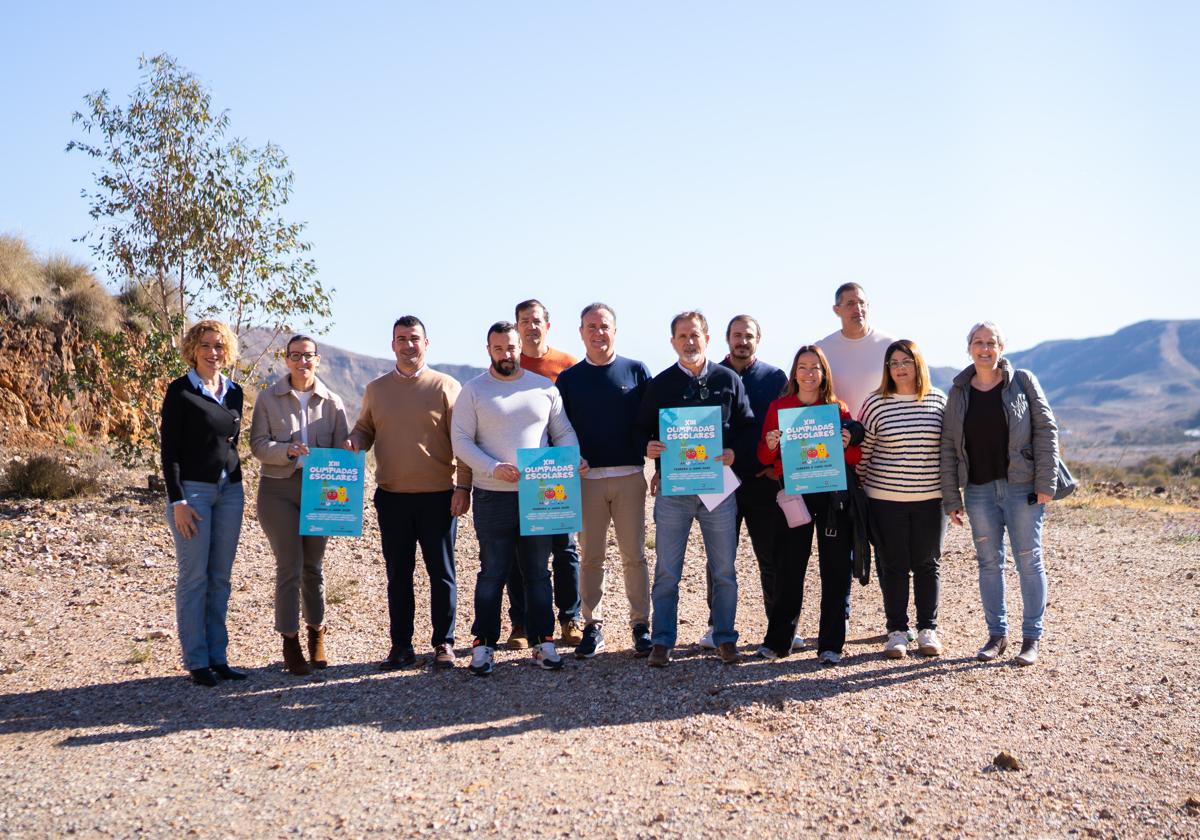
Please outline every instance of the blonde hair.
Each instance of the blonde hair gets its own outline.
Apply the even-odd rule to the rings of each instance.
[[[193,325],[184,336],[180,352],[185,362],[192,368],[196,368],[196,352],[199,346],[203,334],[207,332],[216,332],[224,345],[224,353],[221,362],[221,366],[230,369],[236,366],[238,355],[238,340],[236,335],[225,323],[212,319],[204,319]]]
[[[915,364],[916,395],[919,400],[927,396],[931,389],[930,375],[927,363],[915,342],[907,339],[900,339],[891,343],[885,352],[883,360],[883,373],[881,383],[876,393],[881,396],[889,396],[896,393],[896,386],[889,367],[888,363],[894,352],[899,351],[911,357]]]

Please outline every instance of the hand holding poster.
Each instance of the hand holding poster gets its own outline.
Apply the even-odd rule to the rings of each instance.
[[[784,486],[787,494],[793,495],[846,489],[846,477],[839,406],[834,405],[819,405],[796,408],[783,409],[778,412]]]
[[[524,536],[574,533],[581,529],[581,489],[578,469],[581,459],[579,446],[523,448],[517,449],[517,467],[520,474],[518,485],[518,498],[520,518],[520,534]]]
[[[302,480],[299,535],[334,536],[362,536],[365,457],[363,453],[355,453],[339,449],[313,448],[305,458],[302,467]]]
[[[695,407],[667,408],[659,410],[659,440],[667,447],[660,457],[661,473],[661,493],[666,496],[719,493],[724,491],[723,464],[714,460],[723,454],[722,427],[722,415],[720,405]]]

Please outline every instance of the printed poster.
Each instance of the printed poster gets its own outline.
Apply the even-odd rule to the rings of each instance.
[[[524,536],[565,534],[579,531],[582,526],[581,503],[581,480],[577,469],[581,459],[579,446],[524,448],[517,449],[517,467],[520,473],[518,484],[518,498],[520,521],[520,534]]]
[[[331,536],[362,536],[365,455],[341,449],[313,448],[305,458],[302,467],[302,484],[300,514],[300,535]]]
[[[720,493],[724,492],[723,464],[714,460],[723,453],[721,406],[702,406],[696,407],[664,408],[659,410],[659,439],[666,447],[660,458],[661,480],[661,493],[666,496]]]
[[[780,439],[784,486],[787,493],[793,495],[797,494],[843,490],[847,487],[839,408],[835,404],[781,409],[778,414],[781,433]]]

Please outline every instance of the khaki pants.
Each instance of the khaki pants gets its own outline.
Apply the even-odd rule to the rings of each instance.
[[[630,625],[649,624],[650,606],[650,587],[648,566],[645,554],[645,504],[647,485],[643,474],[639,472],[628,476],[582,480],[582,530],[580,534],[582,614],[585,622],[601,621],[601,603],[604,592],[604,570],[609,522],[613,524],[622,561],[625,590],[630,607]]]
[[[327,537],[299,535],[301,471],[297,471],[287,479],[262,477],[257,497],[258,519],[272,549],[276,563],[275,628],[278,633],[291,634],[298,632],[301,608],[306,623],[317,628],[325,622],[324,583],[322,563],[327,541]]]

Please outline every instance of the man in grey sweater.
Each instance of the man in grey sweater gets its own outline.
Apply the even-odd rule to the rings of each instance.
[[[521,536],[518,497],[517,449],[550,446],[578,445],[577,437],[562,407],[560,395],[549,379],[519,368],[520,340],[515,324],[503,320],[490,326],[486,340],[491,363],[487,371],[464,385],[455,406],[450,436],[456,457],[473,469],[474,524],[480,547],[480,564],[475,595],[474,646],[470,670],[481,677],[491,673],[494,653],[500,634],[502,592],[512,564],[519,564],[524,578],[527,628],[535,664],[547,670],[561,669],[563,663],[553,642],[554,619],[548,562],[552,543],[551,536]],[[587,463],[580,463],[581,474]]]

